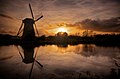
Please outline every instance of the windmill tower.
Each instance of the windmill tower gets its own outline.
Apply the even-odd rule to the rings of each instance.
[[[30,4],[29,2],[29,6],[32,18],[25,18],[23,21],[22,19],[22,23],[18,31],[17,36],[23,31],[22,35],[22,39],[25,40],[30,40],[35,38],[35,31],[36,29],[36,33],[38,34],[39,37],[39,35],[35,22],[36,22],[42,18],[43,16],[43,15],[39,17],[39,18],[35,20],[34,16],[31,5]],[[35,30],[34,28],[35,25]],[[24,27],[22,26],[24,25]],[[22,28],[23,27],[23,30]]]

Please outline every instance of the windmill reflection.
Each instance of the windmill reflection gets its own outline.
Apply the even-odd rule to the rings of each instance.
[[[37,57],[38,48],[36,49],[36,52],[33,51],[35,50],[35,47],[32,46],[21,46],[23,50],[23,52],[21,53],[20,49],[19,49],[18,45],[17,48],[22,59],[22,62],[24,62],[25,64],[29,64],[32,63],[31,68],[30,68],[29,78],[31,77],[31,74],[32,74],[33,68],[34,67],[34,63],[37,63],[40,67],[43,67],[43,65],[39,61],[36,60],[36,57]],[[23,55],[22,54],[23,53]],[[23,56],[24,55],[24,56]]]
[[[30,63],[34,62],[34,57],[33,59],[34,52],[34,48],[21,47],[23,48],[24,59],[23,57],[23,62],[27,64]]]

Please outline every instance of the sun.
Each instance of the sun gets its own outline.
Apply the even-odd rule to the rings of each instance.
[[[57,29],[57,32],[68,32],[66,28],[62,27],[61,27]]]

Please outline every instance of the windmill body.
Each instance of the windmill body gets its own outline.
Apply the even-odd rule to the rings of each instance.
[[[25,18],[23,21],[24,25],[22,37],[22,39],[31,39],[35,38],[35,31],[33,26],[34,22],[34,20],[30,18]]]

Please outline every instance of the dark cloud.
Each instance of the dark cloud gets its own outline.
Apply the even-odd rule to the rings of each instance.
[[[101,20],[97,19],[99,20],[86,19],[80,22],[77,22],[73,25],[76,25],[81,26],[79,25],[83,26],[80,28],[85,29],[86,29],[98,31],[111,32],[120,32],[120,17],[117,17],[113,18]]]
[[[6,18],[11,19],[15,19],[12,17],[4,14],[0,14],[0,16]]]
[[[107,2],[114,2],[119,3],[120,1],[120,0],[98,0],[104,3]]]
[[[112,3],[118,3],[119,5],[120,1],[120,0],[92,0],[94,1],[89,0],[85,0],[86,2],[89,1],[93,3],[98,3],[105,4],[109,3],[107,4]]]

